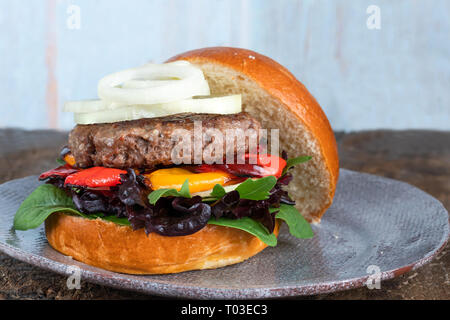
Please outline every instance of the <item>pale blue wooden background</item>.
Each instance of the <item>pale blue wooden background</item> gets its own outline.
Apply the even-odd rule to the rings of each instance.
[[[419,128],[450,129],[450,0],[354,0],[303,0],[266,1],[262,0],[232,1],[221,0],[161,1],[126,0],[0,0],[0,127],[47,128],[69,129],[73,126],[72,115],[59,112],[64,101],[96,97],[96,85],[99,78],[114,71],[138,65],[150,60],[160,62],[177,53],[200,47],[221,45],[250,48],[273,58],[289,68],[310,90],[325,110],[335,130],[352,130],[382,128]],[[368,6],[374,4],[381,8],[381,30],[369,30],[366,25]],[[76,4],[81,10],[81,29],[67,28],[68,7]]]

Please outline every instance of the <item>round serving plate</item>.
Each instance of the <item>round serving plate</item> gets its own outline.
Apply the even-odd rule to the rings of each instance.
[[[320,225],[313,225],[315,236],[311,239],[297,239],[290,236],[285,225],[281,229],[278,246],[267,248],[257,255],[239,264],[211,270],[192,271],[168,275],[137,276],[111,272],[78,262],[52,249],[47,243],[43,227],[27,231],[15,231],[12,227],[14,214],[23,200],[40,184],[35,176],[11,181],[0,185],[0,251],[25,262],[69,276],[78,270],[82,280],[122,289],[137,291],[159,296],[210,299],[250,299],[284,297],[317,294],[353,288],[375,283],[376,279],[386,280],[417,268],[429,261],[446,243],[449,233],[448,213],[439,201],[419,189],[405,183],[372,175],[341,169],[339,181],[334,202],[324,216]]]

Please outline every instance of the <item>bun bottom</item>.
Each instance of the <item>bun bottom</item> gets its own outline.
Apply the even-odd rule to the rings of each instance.
[[[45,224],[46,235],[49,243],[54,249],[79,261],[100,268],[116,272],[131,274],[162,274],[182,272],[190,270],[211,269],[239,263],[255,255],[268,246],[253,235],[238,229],[213,225],[208,225],[198,232],[188,236],[168,237],[152,233],[147,236],[143,229],[135,230],[127,226],[121,226],[111,222],[99,219],[91,220],[80,217],[67,215],[62,213],[54,213],[46,219]],[[274,233],[278,237],[280,224],[277,220]]]

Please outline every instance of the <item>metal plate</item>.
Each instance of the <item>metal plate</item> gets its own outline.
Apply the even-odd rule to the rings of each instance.
[[[282,297],[323,293],[363,286],[371,274],[379,267],[381,280],[389,279],[420,266],[429,261],[446,243],[449,233],[448,213],[439,201],[422,191],[406,183],[371,175],[342,169],[334,202],[325,215],[320,225],[313,226],[315,237],[306,241],[290,237],[285,225],[281,230],[278,247],[270,248],[242,263],[212,270],[193,271],[170,275],[136,276],[110,272],[80,263],[53,250],[47,243],[42,225],[39,229],[24,231],[13,231],[12,226],[13,216],[23,199],[39,185],[36,177],[26,177],[0,185],[0,250],[11,256],[34,265],[62,274],[71,275],[75,266],[81,269],[81,280],[118,288],[138,291],[163,296],[209,299],[213,298],[236,299]]]

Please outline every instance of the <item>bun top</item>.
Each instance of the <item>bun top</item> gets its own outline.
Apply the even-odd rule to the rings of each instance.
[[[297,207],[309,221],[318,222],[325,211],[332,203],[339,174],[339,165],[336,140],[328,119],[318,103],[301,82],[296,79],[285,67],[265,56],[250,50],[227,47],[211,47],[189,51],[175,56],[167,61],[186,60],[200,67],[203,71],[211,89],[212,94],[242,94],[243,109],[261,122],[263,128],[275,128],[280,130],[279,134],[281,150],[286,150],[290,158],[302,155],[309,155],[313,157],[311,161],[297,166],[293,173],[294,178],[289,187],[291,196],[296,200]]]

